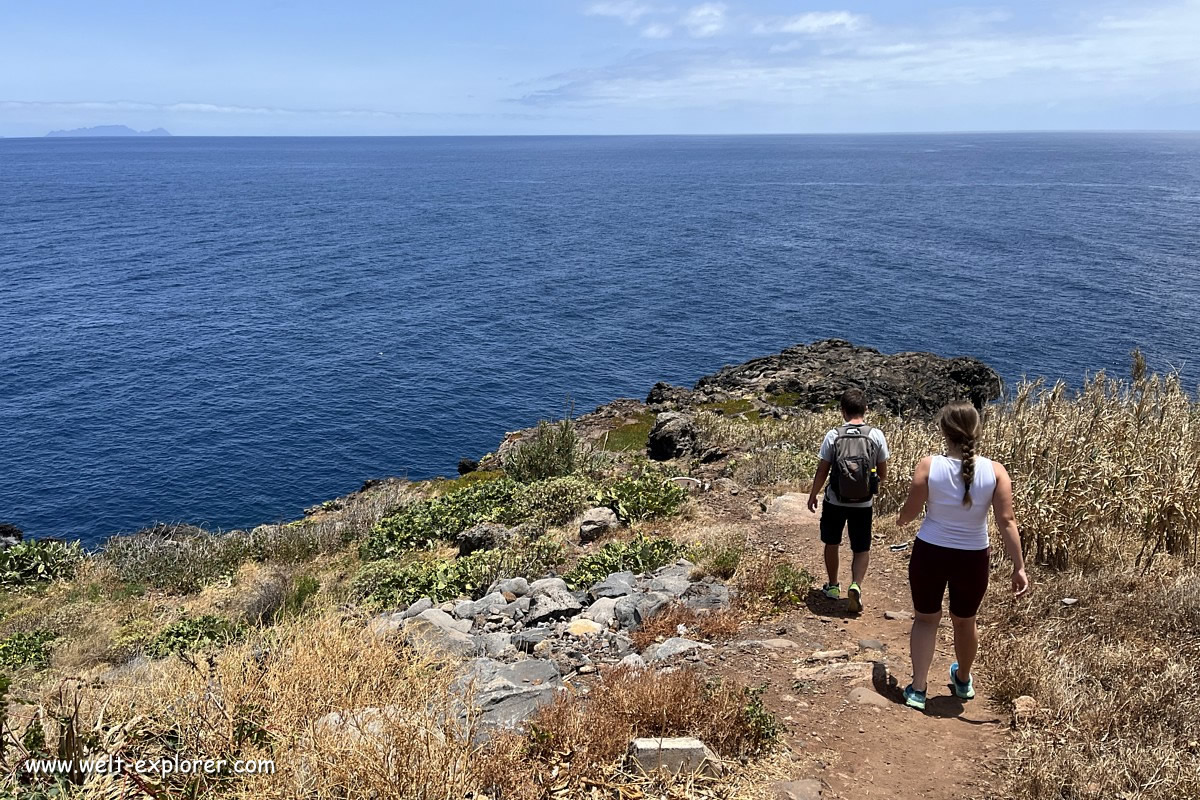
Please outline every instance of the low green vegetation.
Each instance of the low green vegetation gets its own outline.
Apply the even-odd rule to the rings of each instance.
[[[505,477],[505,472],[501,470],[476,470],[451,479],[436,479],[428,483],[436,495],[445,495],[476,484],[500,479]]]
[[[618,427],[607,433],[604,438],[602,444],[603,449],[612,452],[640,452],[645,450],[650,432],[656,420],[656,415],[652,412],[647,411],[640,414],[636,420]]]
[[[781,563],[774,566],[768,586],[768,599],[776,608],[783,609],[799,606],[803,603],[812,586],[813,578],[805,569],[796,567],[789,563]]]
[[[564,562],[562,543],[548,535],[510,547],[480,551],[452,560],[441,559],[411,560],[388,558],[365,564],[352,581],[352,597],[369,606],[379,608],[396,608],[426,597],[437,603],[461,597],[479,598],[493,582],[502,577],[539,577]]]
[[[801,396],[796,392],[783,391],[767,395],[765,399],[770,404],[780,407],[794,407],[798,402]]]
[[[73,578],[77,567],[85,555],[77,542],[68,544],[50,541],[28,540],[0,550],[0,587],[14,587]]]
[[[596,492],[596,485],[588,479],[576,476],[567,476],[525,484],[506,478],[475,484],[445,495],[413,503],[380,521],[373,529],[360,548],[361,557],[367,561],[396,557],[439,540],[452,540],[458,534],[479,523],[492,522],[508,525],[526,523],[547,526],[563,523],[584,509]]]
[[[243,632],[240,627],[225,619],[210,614],[192,618],[183,618],[169,624],[146,644],[146,654],[153,658],[163,658],[174,653],[186,653],[200,650],[213,645],[220,646],[240,638]]]
[[[616,572],[627,571],[638,573],[652,571],[673,562],[683,554],[685,547],[668,538],[652,538],[640,536],[629,542],[619,541],[608,542],[597,552],[583,558],[563,578],[572,589],[586,588]]]
[[[54,633],[42,630],[13,633],[0,641],[0,671],[14,671],[27,666],[37,671],[48,667],[50,642],[57,637]]]
[[[514,480],[525,483],[566,476],[588,471],[592,466],[592,456],[577,435],[572,421],[568,418],[553,424],[542,421],[532,437],[514,446],[504,459],[504,471]]]
[[[687,492],[657,470],[642,468],[622,477],[603,487],[597,495],[598,504],[611,507],[622,521],[628,523],[670,516],[678,513],[687,497]]]

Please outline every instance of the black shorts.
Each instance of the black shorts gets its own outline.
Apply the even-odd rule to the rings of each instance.
[[[909,578],[914,609],[921,614],[940,614],[945,593],[949,587],[949,607],[952,615],[962,618],[975,617],[988,588],[990,564],[990,548],[979,550],[962,550],[936,545],[917,538],[914,544],[909,565]]]
[[[822,511],[820,519],[820,537],[822,542],[828,545],[841,545],[843,536],[843,529],[848,529],[851,550],[856,553],[869,551],[871,544],[873,511],[872,507],[856,507],[840,506],[826,500],[822,505]]]

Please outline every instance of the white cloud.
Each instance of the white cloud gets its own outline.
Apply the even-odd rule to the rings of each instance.
[[[860,29],[866,25],[867,20],[865,16],[845,11],[826,11],[822,12],[810,12],[790,17],[761,22],[755,26],[755,32],[761,34],[792,34],[809,35],[837,31],[851,31]]]
[[[654,23],[645,27],[641,32],[641,37],[653,39],[662,39],[669,38],[673,32],[670,26],[659,23]]]
[[[713,36],[721,32],[725,28],[727,7],[722,3],[706,3],[690,8],[682,18],[681,23],[693,37],[704,38]]]
[[[615,0],[611,2],[601,2],[595,3],[588,8],[585,13],[594,16],[603,16],[617,18],[627,25],[634,25],[644,16],[653,12],[652,7],[630,0]]]
[[[966,32],[930,27],[868,25],[857,30],[855,36],[832,44],[820,38],[800,38],[767,51],[743,42],[700,50],[680,48],[623,60],[600,68],[577,71],[547,78],[547,87],[522,98],[529,105],[589,107],[613,105],[641,108],[712,108],[754,105],[794,109],[802,105],[843,101],[858,107],[865,103],[925,103],[932,109],[942,108],[951,92],[963,102],[1029,108],[1032,103],[1142,101],[1151,96],[1191,105],[1200,91],[1200,0],[1175,0],[1099,18],[1076,17],[1072,26],[1051,32],[996,29]],[[688,30],[694,35],[713,35],[725,26],[724,7],[710,21],[719,27],[703,26],[704,14],[697,14]],[[821,27],[811,20],[793,28],[810,31]]]

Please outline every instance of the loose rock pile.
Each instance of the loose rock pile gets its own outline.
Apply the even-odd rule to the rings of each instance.
[[[728,608],[730,601],[730,588],[710,575],[693,581],[694,564],[682,559],[651,573],[616,572],[582,591],[572,591],[561,578],[549,577],[529,582],[520,577],[496,581],[482,598],[439,604],[424,597],[405,609],[382,614],[370,620],[368,627],[373,636],[398,637],[407,642],[470,660],[461,682],[464,688],[469,684],[480,712],[479,725],[482,732],[517,724],[551,701],[564,686],[563,675],[594,673],[600,664],[621,664],[637,668],[698,657],[711,646],[687,638],[686,632],[647,647],[639,654],[630,634],[655,615],[675,603],[700,612]]]

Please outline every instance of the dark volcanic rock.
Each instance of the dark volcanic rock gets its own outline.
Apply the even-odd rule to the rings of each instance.
[[[659,415],[649,434],[648,449],[650,457],[656,460],[667,460],[690,454],[695,446],[697,433],[694,419],[691,415],[678,412],[667,412]]]
[[[945,404],[956,399],[970,399],[978,408],[1001,395],[1002,383],[997,373],[981,361],[966,357],[946,359],[929,353],[909,352],[888,355],[870,348],[857,347],[844,340],[830,339],[807,345],[796,345],[778,354],[754,359],[740,365],[726,367],[699,380],[696,385],[696,392],[719,390],[741,394],[775,395],[786,393],[794,395],[796,407],[819,410],[836,404],[841,394],[850,387],[865,390],[869,404],[874,408],[891,412],[931,416]]]
[[[457,468],[458,474],[463,475],[477,471],[479,469],[480,465],[479,461],[465,457],[459,459]]]
[[[23,539],[23,532],[14,525],[7,523],[0,523],[0,549],[11,547],[21,543]]]

